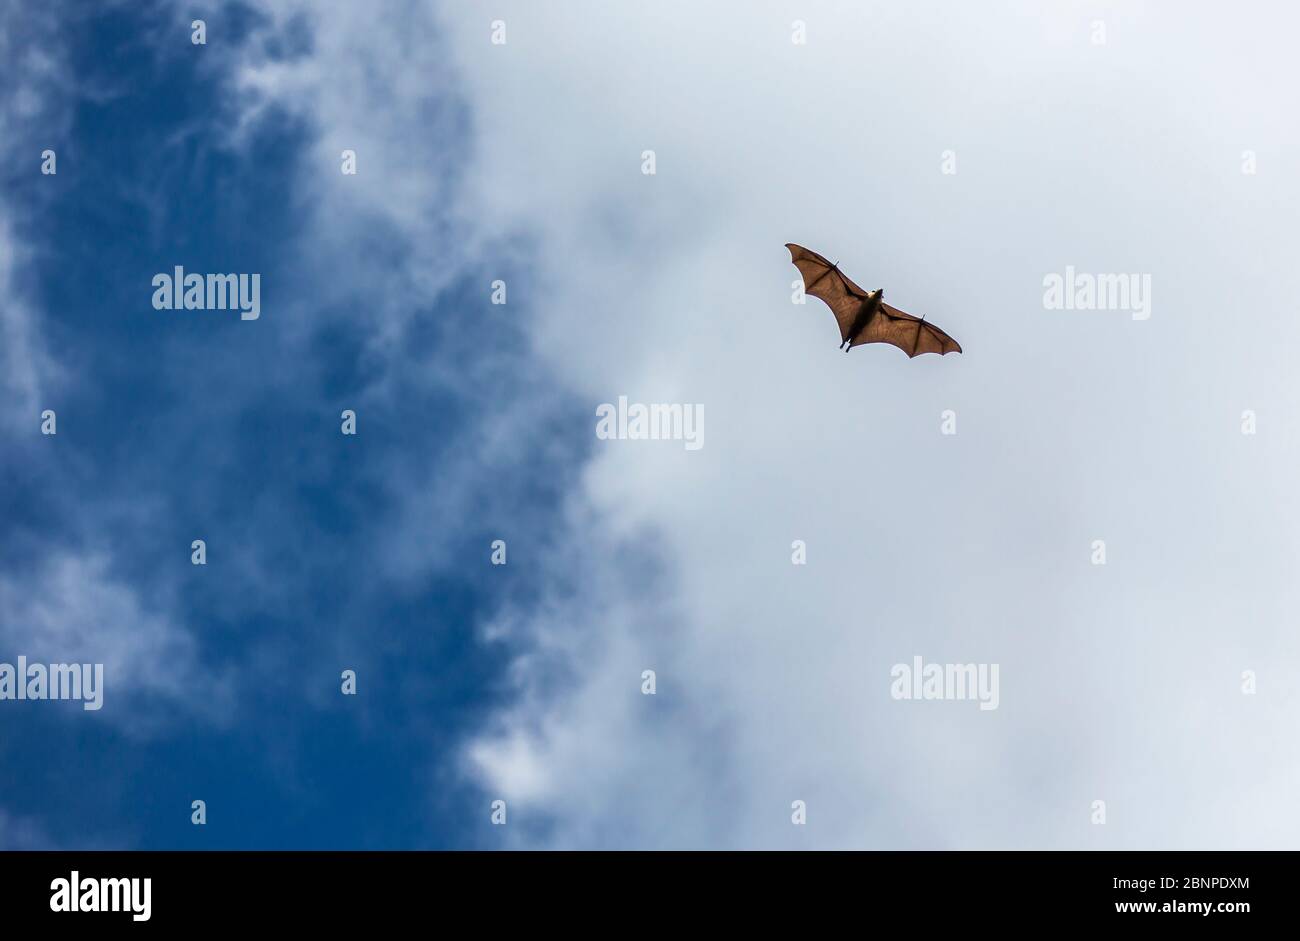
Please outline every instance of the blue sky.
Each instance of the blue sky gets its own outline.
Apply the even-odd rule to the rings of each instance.
[[[39,341],[62,375],[41,390],[41,405],[58,413],[57,437],[31,436],[30,408],[17,416],[5,450],[3,565],[15,621],[38,605],[73,609],[60,591],[91,591],[90,576],[120,609],[121,624],[99,604],[80,610],[91,622],[70,627],[85,652],[109,651],[106,707],[93,715],[64,704],[5,712],[2,808],[52,846],[404,848],[477,845],[489,837],[485,816],[464,810],[483,797],[455,769],[458,742],[502,695],[503,654],[475,637],[475,628],[506,600],[528,597],[528,566],[489,566],[490,540],[504,537],[516,559],[545,548],[544,521],[586,437],[543,452],[524,443],[462,492],[464,515],[415,520],[411,558],[396,572],[378,548],[410,505],[401,491],[406,473],[438,486],[437,467],[466,444],[480,394],[426,374],[463,344],[491,343],[506,364],[521,347],[492,311],[477,272],[459,270],[443,292],[421,301],[400,350],[378,353],[369,347],[375,328],[364,307],[369,282],[400,277],[403,245],[386,241],[381,222],[344,214],[329,223],[355,233],[359,246],[347,270],[320,262],[294,188],[309,132],[293,117],[268,111],[231,147],[229,98],[218,63],[257,20],[241,8],[211,10],[209,27],[222,38],[205,48],[189,45],[189,28],[159,6],[119,5],[93,15],[68,11],[45,39],[57,42],[59,81],[42,90],[62,125],[30,121],[13,140],[6,201],[11,237],[29,253],[13,284],[38,314]],[[251,323],[223,311],[154,311],[149,279],[175,265],[194,271],[260,272],[265,316]],[[160,622],[141,657],[113,660],[112,647],[141,630],[136,617]],[[436,142],[445,159],[429,172],[451,178],[463,158],[463,142],[454,134]],[[32,174],[28,158],[49,146],[58,153],[58,175]],[[49,12],[14,11],[6,28],[16,41]],[[342,437],[339,414],[349,406],[359,412],[360,435]],[[37,635],[26,656],[58,658],[58,643]],[[358,670],[360,696],[340,696],[340,672]],[[190,825],[190,801],[208,801],[209,825]],[[509,397],[527,376],[487,376]],[[208,565],[191,566],[189,545],[206,539]],[[73,566],[70,585],[54,583],[59,565]],[[27,636],[31,626],[10,624],[8,638]]]
[[[1299,645],[1293,627],[1300,504],[1295,498],[1294,219],[1300,205],[1294,111],[1293,12],[1174,3],[858,3],[811,0],[693,4],[339,2],[254,1],[198,4],[10,4],[0,19],[0,342],[0,657],[105,662],[105,708],[91,714],[69,703],[0,703],[0,846],[133,847],[477,847],[1178,848],[1295,846]],[[826,310],[792,304],[791,240],[837,259],[857,282],[942,325],[966,352],[911,360],[877,345],[843,354]],[[261,273],[262,315],[152,309],[152,276],[174,268]],[[915,658],[1000,665],[999,708],[891,698],[891,667]],[[595,409],[620,398],[704,406],[705,446],[597,439]],[[1150,315],[1049,307],[1043,279],[1069,269],[1150,277]],[[341,670],[358,671],[359,695],[339,694]],[[190,825],[191,800],[207,800],[208,825]],[[508,565],[489,564],[492,540],[507,540]],[[356,410],[358,435],[340,435],[341,410]],[[39,173],[43,149],[58,151],[58,175]],[[207,540],[208,565],[189,564],[194,538]],[[58,412],[58,435],[39,434],[45,408]],[[510,806],[505,828],[488,822],[496,799]],[[190,43],[193,18],[207,21],[207,45]],[[358,174],[340,174],[341,151],[357,152]]]

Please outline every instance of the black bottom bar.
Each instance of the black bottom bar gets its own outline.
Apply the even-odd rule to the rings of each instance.
[[[1230,928],[1253,916],[1286,917],[1297,853],[1198,852],[858,853],[562,853],[34,852],[0,854],[1,898],[7,926],[42,922],[51,927],[147,926],[220,928],[266,925],[399,927],[421,917],[482,919],[484,927],[521,920],[534,928],[585,923],[670,930],[710,917],[803,925],[832,915],[882,927],[900,918],[924,925],[1070,924],[1081,920],[1182,927],[1195,922]]]

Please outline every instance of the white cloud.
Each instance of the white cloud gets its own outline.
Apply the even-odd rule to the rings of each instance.
[[[259,5],[266,17],[229,69],[232,113],[243,143],[259,122],[287,115],[301,122],[308,135],[290,199],[305,213],[307,238],[288,250],[303,268],[319,277],[322,290],[299,292],[276,326],[301,345],[303,368],[311,370],[309,342],[342,317],[365,343],[364,368],[347,404],[366,422],[368,415],[410,413],[413,402],[445,403],[446,413],[427,416],[438,430],[409,438],[409,446],[389,454],[379,486],[401,510],[379,525],[385,535],[376,551],[386,577],[415,578],[454,560],[450,553],[457,533],[492,522],[523,530],[536,510],[525,500],[503,505],[496,480],[521,473],[521,454],[553,462],[558,456],[547,424],[564,389],[549,387],[525,356],[526,328],[513,313],[521,304],[468,315],[478,301],[487,309],[492,279],[522,270],[521,250],[507,229],[485,226],[465,213],[478,207],[462,195],[460,184],[468,166],[466,120],[433,7],[418,3],[394,3],[380,19],[367,9],[344,3],[324,10],[317,4],[277,0]],[[357,175],[340,173],[342,151],[356,151]],[[442,419],[472,414],[472,424],[454,427]],[[310,54],[284,55],[293,38]],[[495,264],[477,268],[486,254]]]
[[[0,347],[3,351],[0,367],[3,377],[0,381],[7,406],[4,411],[4,421],[11,431],[24,429],[34,434],[39,427],[41,410],[55,404],[44,397],[50,378],[56,374],[55,364],[48,354],[37,327],[37,318],[25,291],[17,285],[15,275],[23,253],[14,238],[6,207],[0,202],[0,300]]]
[[[105,665],[102,714],[129,733],[146,734],[176,714],[170,710],[164,718],[154,713],[160,698],[217,723],[228,717],[231,703],[228,679],[213,673],[200,663],[195,638],[173,620],[169,610],[157,611],[143,601],[134,587],[113,575],[107,555],[69,550],[52,550],[36,569],[29,572],[8,571],[0,574],[0,638],[6,663],[24,655],[30,663],[88,663]]]
[[[41,152],[60,148],[68,125],[60,45],[57,39],[57,17],[49,10],[8,6],[0,14],[0,59],[10,64],[9,74],[14,76],[0,87],[0,158],[17,172],[30,173],[29,182],[40,183]],[[54,405],[47,396],[64,377],[52,357],[28,285],[20,275],[30,256],[16,230],[19,224],[34,225],[33,218],[20,218],[11,198],[0,195],[0,396],[4,401],[0,421],[9,431],[26,430],[34,434],[39,427],[41,410]]]
[[[809,46],[790,44],[787,6],[616,8],[575,3],[503,6],[510,44],[492,49],[477,10],[448,16],[478,135],[475,186],[490,223],[534,228],[547,293],[536,299],[536,344],[551,368],[595,404],[623,392],[645,401],[701,401],[709,412],[709,445],[697,455],[635,442],[603,442],[574,501],[592,506],[595,531],[574,531],[566,621],[543,615],[515,636],[543,644],[565,630],[591,643],[569,657],[569,685],[524,699],[470,750],[491,788],[555,819],[559,844],[940,847],[1288,845],[1300,832],[1285,786],[1300,767],[1277,731],[1296,715],[1296,696],[1282,684],[1253,699],[1240,695],[1238,673],[1254,666],[1280,682],[1298,663],[1294,645],[1281,640],[1293,590],[1283,559],[1294,557],[1293,441],[1239,436],[1235,416],[1253,401],[1284,414],[1291,398],[1285,363],[1298,332],[1287,308],[1293,174],[1242,178],[1237,154],[1251,145],[1281,158],[1296,136],[1268,119],[1287,105],[1259,62],[1284,61],[1284,49],[1245,57],[1248,24],[1111,9],[1107,47],[1089,43],[1090,8],[982,7],[802,4]],[[936,320],[966,345],[966,356],[908,361],[888,348],[838,354],[828,312],[787,303],[794,271],[780,245],[794,239],[835,255],[859,281]],[[1041,309],[1042,275],[1066,265],[1154,274],[1154,317],[1145,324],[1096,312],[1066,317]],[[1002,663],[1002,707],[995,712],[888,699],[888,668],[912,657]],[[605,619],[626,596],[601,593],[604,540],[650,538],[666,558],[668,613]],[[660,681],[689,706],[670,715],[634,697],[638,660],[671,659]],[[710,713],[729,723],[710,764],[686,748]],[[718,827],[664,828],[668,808],[701,809]],[[1110,566],[1090,567],[1086,547],[1097,536],[1110,541]],[[809,801],[807,830],[789,825],[789,801]],[[1092,799],[1109,800],[1111,824],[1087,824]],[[958,410],[958,437],[937,434],[942,409]],[[789,565],[791,539],[808,540],[809,566]],[[658,175],[639,174],[640,152],[657,150]],[[958,175],[939,174],[943,150],[958,152]]]
[[[376,347],[385,354],[400,345],[415,310],[449,285],[478,247],[463,240],[479,235],[475,228],[458,225],[453,193],[463,149],[460,107],[440,42],[433,41],[433,17],[426,4],[392,3],[380,23],[372,10],[353,4],[335,4],[329,9],[296,0],[276,0],[259,5],[268,18],[239,52],[230,80],[240,141],[258,121],[285,115],[306,121],[312,136],[301,163],[297,203],[308,215],[312,251],[324,272],[351,271],[379,242],[405,256],[404,277],[399,283],[369,285],[357,298],[358,306],[347,314],[374,324]],[[340,168],[344,150],[356,152],[357,174],[344,176]],[[286,55],[283,50],[297,41],[310,45],[310,54]],[[361,288],[357,281],[337,277],[345,291]],[[317,330],[322,324],[314,317],[303,329]]]
[[[393,31],[346,5],[312,18],[317,42],[307,60],[242,69],[244,86],[295,104],[320,128],[322,173],[351,141],[378,172],[344,196],[308,185],[312,198],[350,200],[397,231],[429,274],[379,302],[402,336],[402,305],[439,288],[457,263],[523,232],[534,252],[535,288],[520,306],[541,373],[575,396],[570,427],[594,426],[594,406],[615,397],[706,405],[709,443],[698,453],[647,442],[596,442],[547,572],[551,591],[536,610],[509,612],[487,634],[514,651],[516,699],[465,752],[488,792],[510,800],[517,839],[569,846],[1154,847],[1289,845],[1300,833],[1288,792],[1300,765],[1286,735],[1298,706],[1284,679],[1300,662],[1288,631],[1296,525],[1287,358],[1300,330],[1286,308],[1297,181],[1279,169],[1243,178],[1237,155],[1254,148],[1276,162],[1296,143],[1273,64],[1290,61],[1283,28],[1265,38],[1206,9],[1179,18],[1108,8],[1108,45],[1089,42],[1090,7],[802,3],[810,43],[791,45],[787,5],[510,4],[499,8],[402,6]],[[793,239],[834,255],[859,282],[942,324],[968,352],[912,361],[881,347],[840,353],[829,313],[787,303],[795,273],[781,245]],[[1153,275],[1153,317],[1043,311],[1040,279],[1066,265]],[[889,666],[919,654],[930,660],[1001,664],[1000,709],[889,699]],[[448,125],[423,126],[445,96],[462,96],[472,117],[473,162],[450,192],[432,148]],[[1242,438],[1235,418],[1247,406],[1273,417],[1275,433]],[[1088,565],[1091,539],[1108,540],[1110,564]],[[1264,678],[1255,698],[1237,691],[1243,668]],[[488,22],[507,19],[509,44],[490,46]],[[939,436],[939,413],[958,411],[959,435]],[[659,670],[659,694],[640,695],[642,669]],[[808,827],[789,824],[793,799],[808,801]],[[791,566],[789,543],[807,540],[809,565]],[[1089,806],[1106,799],[1111,822],[1090,827]],[[640,174],[642,150],[657,151],[658,175]],[[957,151],[958,175],[940,175],[945,149]]]
[[[103,717],[130,734],[146,734],[175,714],[156,710],[157,696],[186,705],[189,711],[222,722],[229,706],[227,682],[200,669],[193,637],[173,620],[167,598],[147,605],[132,585],[112,572],[108,553],[58,546],[29,544],[40,556],[21,567],[15,565],[0,574],[0,658],[9,663],[24,655],[32,662],[84,662],[105,664],[105,687],[102,713],[75,712],[78,717]],[[5,401],[2,418],[13,440],[15,457],[23,455],[22,441],[40,441],[41,410],[55,407],[68,376],[55,355],[51,321],[33,296],[30,273],[46,249],[41,233],[41,213],[58,179],[41,175],[42,150],[52,148],[63,162],[75,98],[103,91],[78,87],[79,79],[67,64],[61,29],[64,10],[30,7],[7,7],[0,15],[0,58],[13,65],[14,80],[0,88],[0,156],[31,175],[22,200],[0,198],[0,395]],[[0,815],[0,842],[12,845],[30,841],[32,826]],[[142,709],[140,697],[156,697]]]

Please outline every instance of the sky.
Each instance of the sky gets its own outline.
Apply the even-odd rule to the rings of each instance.
[[[104,705],[0,700],[0,848],[1192,849],[1296,847],[1300,646],[1292,623],[1297,559],[1295,305],[1286,281],[1297,253],[1297,78],[1288,43],[1300,14],[1265,4],[1055,2],[439,3],[8,3],[0,30],[0,660],[104,663]],[[887,345],[840,352],[832,316],[816,298],[800,306],[787,241],[806,245],[959,340],[963,354],[909,358]],[[151,278],[175,268],[260,274],[261,313],[153,309]],[[998,705],[895,698],[891,670],[915,660],[998,666]],[[620,400],[698,406],[704,445],[598,437],[597,408]],[[1052,309],[1044,283],[1070,269],[1149,283],[1147,317],[1122,309]]]

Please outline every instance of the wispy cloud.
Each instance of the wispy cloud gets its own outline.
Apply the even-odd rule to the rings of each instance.
[[[129,732],[146,732],[163,724],[150,716],[158,701],[179,705],[191,713],[219,722],[231,708],[229,684],[200,663],[196,644],[184,627],[173,622],[171,612],[149,610],[131,585],[113,576],[107,555],[55,549],[35,571],[0,573],[0,639],[8,661],[21,654],[31,662],[104,664],[105,681],[103,715]]]
[[[0,157],[9,168],[4,194],[0,195],[0,394],[6,404],[0,414],[0,426],[11,432],[38,428],[40,410],[52,404],[48,395],[61,379],[59,367],[50,353],[29,279],[22,272],[32,258],[18,229],[39,225],[35,209],[44,204],[39,171],[43,150],[63,148],[68,122],[68,72],[60,39],[57,13],[49,7],[9,5],[0,14],[0,56],[7,64],[7,78],[0,90]],[[24,213],[11,196],[18,188],[30,196]]]
[[[38,823],[32,819],[13,815],[0,808],[0,849],[7,851],[47,850],[56,848],[51,842]]]

